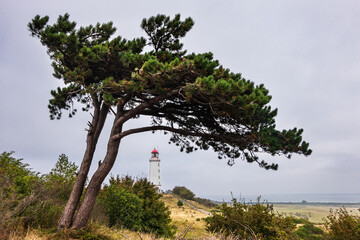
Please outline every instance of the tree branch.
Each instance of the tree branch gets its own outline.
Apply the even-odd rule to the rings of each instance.
[[[117,119],[115,123],[114,122],[114,127],[116,128],[120,126],[128,120],[141,113],[141,111],[151,106],[156,103],[157,103],[178,92],[178,90],[174,90],[163,96],[158,96],[151,99],[146,102],[144,102],[139,105],[133,109],[129,111]]]
[[[183,135],[198,137],[204,137],[211,138],[215,140],[224,140],[220,135],[205,133],[194,132],[182,129],[179,129],[167,126],[149,126],[147,127],[137,128],[124,131],[120,133],[113,136],[113,140],[116,140],[124,138],[123,137],[137,133],[152,131],[160,130],[167,131],[180,134]]]

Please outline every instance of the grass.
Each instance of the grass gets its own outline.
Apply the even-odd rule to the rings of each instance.
[[[99,225],[95,223],[91,223],[83,230],[72,231],[70,230],[58,232],[54,229],[50,230],[38,229],[18,229],[12,232],[8,238],[10,240],[37,240],[60,239],[111,239],[140,240],[154,240],[157,238],[150,234],[139,233],[124,229],[109,228],[103,225]],[[172,223],[177,227],[177,232],[175,238],[182,239],[216,239],[216,237],[206,232],[204,218],[208,217],[208,215],[193,209],[186,204],[182,207],[177,206],[178,199],[172,195],[168,194],[164,194],[162,199],[169,208],[171,212]],[[191,203],[200,209],[208,211],[209,209],[196,203]]]
[[[330,209],[338,209],[342,206],[337,205],[333,205],[323,204],[325,205],[318,204],[314,205],[308,204],[274,204],[274,210],[284,214],[288,216],[305,217],[307,217],[309,221],[314,223],[319,224],[323,223],[326,218],[330,213]],[[350,205],[345,208],[350,212],[351,211],[356,214],[358,208],[360,208],[360,205]]]
[[[155,240],[156,238],[150,234],[139,233],[124,229],[109,228],[105,226],[92,223],[82,230],[67,230],[60,232],[55,231],[57,230],[29,229],[25,232],[19,228],[17,231],[11,233],[8,239],[11,240],[47,240],[51,239],[58,240],[73,240],[77,239],[90,240],[113,240],[118,239],[133,240],[137,239],[142,240]]]
[[[186,238],[206,238],[210,236],[205,230],[205,225],[204,218],[208,217],[208,215],[199,211],[195,210],[187,205],[185,204],[181,207],[177,206],[178,199],[170,194],[164,194],[162,198],[166,205],[170,208],[171,212],[172,223],[178,228],[177,235],[175,238],[177,237],[185,231],[186,231],[187,227],[191,226],[191,228],[187,234],[186,233]],[[199,204],[195,203],[191,200],[191,204],[197,207],[206,211],[210,210]]]

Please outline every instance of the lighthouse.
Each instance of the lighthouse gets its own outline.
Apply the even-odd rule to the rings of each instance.
[[[149,170],[149,181],[155,185],[158,189],[159,192],[160,190],[161,185],[160,182],[160,164],[159,153],[154,147],[154,149],[151,153],[151,157],[149,160],[150,165]]]

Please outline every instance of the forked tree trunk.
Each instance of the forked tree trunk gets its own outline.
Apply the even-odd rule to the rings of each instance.
[[[86,190],[84,198],[82,202],[71,226],[74,229],[78,229],[86,226],[92,210],[95,204],[96,198],[101,188],[103,182],[113,166],[117,156],[119,147],[122,137],[115,137],[122,132],[122,126],[124,122],[133,117],[140,113],[139,112],[148,107],[153,103],[161,101],[164,97],[156,97],[149,101],[141,104],[135,108],[131,111],[123,114],[122,110],[124,106],[130,98],[132,96],[130,95],[122,101],[122,102],[118,104],[117,109],[117,114],[116,114],[107,147],[107,152],[103,162],[99,167],[92,177]]]
[[[86,226],[92,210],[95,204],[97,196],[101,188],[101,186],[106,177],[112,168],[116,159],[120,143],[120,139],[116,140],[111,140],[110,138],[108,145],[107,153],[104,160],[99,167],[92,177],[86,190],[85,196],[77,213],[74,219],[72,226],[73,229],[79,229]]]
[[[100,107],[95,107],[93,119],[88,132],[87,137],[87,143],[85,153],[79,170],[77,176],[75,183],[70,196],[57,225],[57,229],[61,229],[70,228],[71,226],[74,215],[79,203],[85,184],[92,161],[93,157],[96,147],[97,142],[105,122],[107,115],[108,111],[108,107],[104,104],[100,111]]]

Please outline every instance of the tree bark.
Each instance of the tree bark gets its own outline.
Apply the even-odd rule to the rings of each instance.
[[[73,188],[68,201],[58,222],[57,226],[58,230],[71,227],[72,222],[75,212],[77,208],[84,188],[87,177],[92,161],[93,157],[96,147],[98,139],[102,130],[109,110],[108,106],[104,105],[100,108],[98,104],[95,107],[93,118],[88,131],[87,138],[87,144],[83,159]]]
[[[101,185],[108,174],[112,168],[116,159],[118,152],[119,146],[121,139],[117,139],[113,140],[111,137],[116,134],[115,130],[111,135],[109,141],[106,155],[104,161],[100,165],[96,172],[94,174],[90,181],[85,194],[84,198],[78,211],[75,217],[71,228],[75,229],[79,229],[85,227],[87,223],[90,216],[92,210],[96,201],[96,198],[101,188]]]
[[[106,155],[103,162],[99,166],[99,167],[91,179],[88,186],[83,200],[71,226],[71,228],[75,229],[79,229],[86,226],[87,223],[96,200],[96,198],[101,188],[101,185],[108,174],[112,168],[116,159],[118,152],[120,143],[122,138],[121,137],[117,137],[122,131],[123,124],[128,120],[140,113],[143,110],[155,103],[160,101],[164,99],[163,97],[156,97],[152,99],[147,102],[143,102],[132,110],[124,114],[123,112],[123,108],[126,103],[130,98],[130,96],[122,100],[117,106],[117,111],[116,115],[110,135],[108,142],[107,151]],[[174,90],[172,93],[178,92]]]

